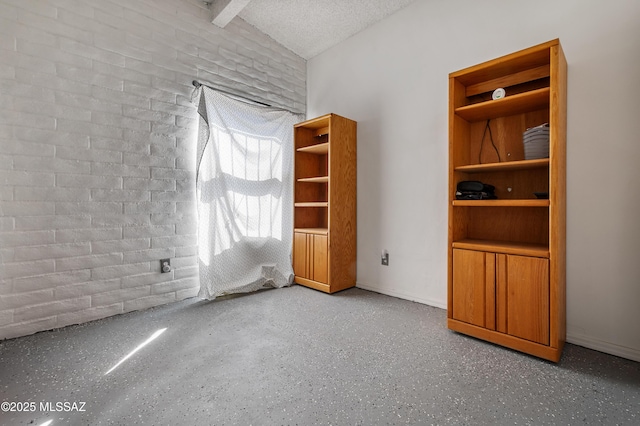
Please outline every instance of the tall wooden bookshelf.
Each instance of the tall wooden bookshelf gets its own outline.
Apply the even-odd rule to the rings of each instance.
[[[555,362],[560,359],[565,339],[565,223],[566,106],[567,64],[558,39],[452,73],[449,77],[449,211],[448,264],[448,327],[453,330]],[[528,160],[524,158],[523,131],[545,123],[550,123],[549,157]],[[495,186],[496,200],[457,200],[455,194],[458,183],[467,180],[479,181]],[[506,97],[494,100],[491,95],[496,88],[505,88]],[[489,123],[495,148],[488,140],[487,123]],[[540,199],[533,193],[548,193],[548,198]]]
[[[356,142],[357,126],[356,122],[335,114],[329,114],[294,125],[295,160],[293,268],[296,283],[329,293],[333,293],[356,285]]]

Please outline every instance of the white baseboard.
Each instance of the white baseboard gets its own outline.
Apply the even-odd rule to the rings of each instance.
[[[640,350],[618,345],[608,342],[595,339],[589,336],[567,332],[567,337],[566,341],[569,343],[595,350],[601,352],[640,362]]]
[[[356,287],[370,291],[376,292],[378,293],[395,297],[402,299],[416,302],[443,309],[447,309],[446,303],[443,304],[442,302],[431,299],[427,299],[419,297],[406,293],[399,291],[384,289],[379,288],[360,283],[356,283]]]

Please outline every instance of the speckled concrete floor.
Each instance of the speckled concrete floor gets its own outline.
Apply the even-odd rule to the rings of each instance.
[[[283,425],[478,424],[640,424],[640,364],[568,344],[560,364],[553,364],[448,331],[443,310],[354,288],[331,296],[300,286],[211,301],[190,300],[0,343],[0,402],[27,403],[25,412],[0,412],[1,425],[73,424],[106,425]],[[160,329],[167,329],[108,374],[105,374],[124,357]]]

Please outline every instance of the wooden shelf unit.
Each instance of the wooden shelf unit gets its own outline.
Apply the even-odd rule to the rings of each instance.
[[[293,265],[296,283],[322,291],[333,293],[356,285],[356,140],[357,126],[356,122],[335,114],[329,114],[294,125],[295,156]]]
[[[552,41],[449,74],[449,228],[448,269],[448,327],[453,330],[556,362],[560,359],[566,335],[565,293],[566,163],[566,95],[567,65],[559,40]],[[526,160],[524,156],[523,133],[526,129],[549,122],[550,132],[549,158]],[[457,184],[466,180],[475,180],[495,186],[496,200],[456,200],[455,195]],[[500,86],[506,90],[506,97],[492,101],[491,93]],[[537,199],[534,193],[548,192],[548,199]],[[485,134],[487,123],[492,131]]]

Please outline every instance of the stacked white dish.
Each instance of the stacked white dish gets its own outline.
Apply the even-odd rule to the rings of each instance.
[[[541,125],[527,129],[523,134],[524,152],[525,160],[540,159],[549,157],[549,126],[547,122]]]

